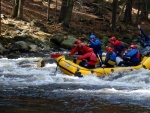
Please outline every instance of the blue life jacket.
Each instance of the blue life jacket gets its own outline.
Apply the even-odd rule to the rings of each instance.
[[[131,49],[130,52],[125,54],[126,57],[130,57],[130,61],[133,62],[140,62],[140,54],[139,50],[135,49]]]
[[[100,40],[96,39],[95,41],[90,41],[90,47],[94,49],[94,52],[95,54],[102,53],[102,49]]]
[[[110,55],[110,60],[115,61],[116,61],[116,53],[114,52],[113,51],[111,57]]]

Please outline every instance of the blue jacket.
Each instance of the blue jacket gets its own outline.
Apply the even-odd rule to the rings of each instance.
[[[140,58],[137,57],[137,54],[140,54],[137,49],[132,49],[127,53],[125,55],[126,57],[130,57],[130,61],[133,62],[140,62]]]
[[[141,35],[139,37],[139,41],[144,48],[148,46],[150,46],[150,36],[149,36],[145,33],[143,29],[140,29],[141,33]],[[143,40],[144,37],[145,40]]]
[[[105,64],[110,60],[115,62],[116,60],[116,53],[112,51],[113,52],[108,52],[106,55],[106,60],[105,58],[104,64]]]
[[[90,46],[88,46],[94,49],[94,53],[97,54],[99,53],[102,54],[102,50],[101,45],[102,47],[100,40],[97,39],[93,41],[90,40]]]

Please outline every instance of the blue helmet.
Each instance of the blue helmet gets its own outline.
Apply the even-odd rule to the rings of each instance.
[[[90,34],[90,39],[94,39],[95,37],[96,36],[92,34],[91,36]]]

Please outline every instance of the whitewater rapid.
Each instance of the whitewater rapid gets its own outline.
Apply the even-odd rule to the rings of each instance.
[[[131,72],[125,73],[120,73],[122,72],[110,74],[109,76],[103,77],[101,78],[94,75],[89,76],[85,76],[81,78],[72,76],[64,75],[66,74],[61,73],[55,62],[46,64],[45,67],[37,67],[37,62],[40,58],[23,58],[13,59],[1,58],[0,61],[0,90],[3,91],[7,91],[9,86],[9,90],[15,88],[13,87],[20,89],[27,89],[27,88],[32,86],[33,87],[48,85],[56,84],[62,86],[60,85],[65,85],[69,87],[63,88],[59,88],[55,87],[52,91],[54,93],[58,92],[58,93],[75,94],[98,95],[105,96],[104,98],[118,99],[130,100],[130,102],[137,101],[139,105],[140,101],[142,106],[145,101],[147,103],[146,106],[150,106],[150,70],[144,69],[136,70]],[[80,85],[78,87],[74,88],[71,87],[76,85]],[[57,67],[57,72],[56,70]]]

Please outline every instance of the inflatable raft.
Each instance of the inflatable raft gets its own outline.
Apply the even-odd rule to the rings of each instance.
[[[82,67],[78,65],[81,61],[79,60],[76,61],[72,60],[66,60],[66,57],[65,56],[61,56],[57,58],[56,59],[57,64],[61,71],[62,72],[65,74],[70,75],[80,76],[78,77],[85,75],[91,75],[93,73],[98,76],[102,76],[107,75],[111,73],[122,71],[120,72],[129,72],[135,70],[137,70],[143,68],[150,69],[150,57],[148,57],[144,56],[142,59],[141,63],[137,66],[124,67],[120,67],[116,66],[112,68],[108,68],[96,67],[93,69],[89,69]],[[99,62],[96,64],[98,65],[101,63]]]

